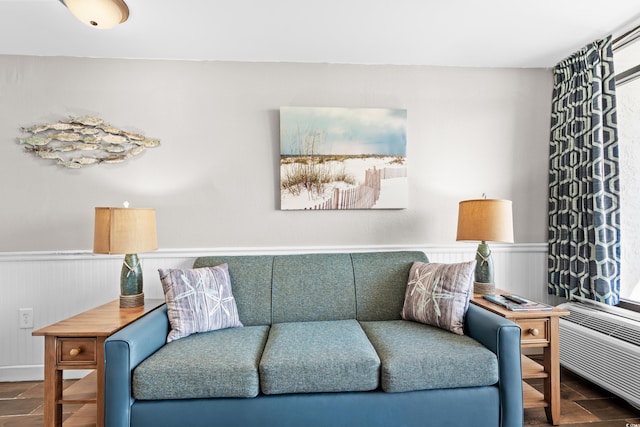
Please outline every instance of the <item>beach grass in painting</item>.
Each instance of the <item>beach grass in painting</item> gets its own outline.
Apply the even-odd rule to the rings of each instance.
[[[326,209],[402,209],[407,207],[408,186],[406,168],[406,109],[354,108],[282,107],[280,111],[281,153],[280,169],[281,181],[281,210]]]

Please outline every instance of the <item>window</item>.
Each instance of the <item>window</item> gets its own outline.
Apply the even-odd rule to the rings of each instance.
[[[640,29],[637,29],[614,41],[614,64],[616,75],[616,83],[619,139],[621,228],[621,298],[640,302]]]

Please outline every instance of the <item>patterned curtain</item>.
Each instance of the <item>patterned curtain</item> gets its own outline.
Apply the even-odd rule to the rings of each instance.
[[[548,293],[568,298],[575,295],[614,305],[619,302],[620,277],[620,235],[618,147],[615,86],[611,37],[593,42],[561,62],[554,69],[554,84],[552,104],[550,152],[549,195],[549,228]]]

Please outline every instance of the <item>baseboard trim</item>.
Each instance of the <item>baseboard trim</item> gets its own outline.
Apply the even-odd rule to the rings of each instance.
[[[0,382],[12,382],[35,381],[42,381],[44,378],[44,365],[29,365],[27,366],[6,366],[0,367]],[[64,379],[78,379],[82,378],[92,371],[88,370],[64,370]]]

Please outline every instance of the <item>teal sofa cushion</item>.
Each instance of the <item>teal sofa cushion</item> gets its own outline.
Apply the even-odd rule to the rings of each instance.
[[[379,384],[379,375],[380,361],[374,349],[356,320],[332,321],[284,323],[272,325],[260,364],[260,380],[262,393],[269,394],[360,391],[375,390]]]
[[[240,320],[244,326],[271,325],[271,285],[273,262],[273,256],[210,256],[197,258],[194,263],[193,268],[211,267],[226,263],[228,266],[228,270]]]
[[[191,335],[167,344],[137,366],[134,371],[132,383],[133,395],[136,399],[148,400],[206,398],[215,397],[256,397],[259,392],[259,379],[258,368],[260,357],[267,339],[269,326],[250,326],[242,328],[226,329]]]
[[[459,335],[431,326],[409,321],[399,320],[396,321],[361,322],[362,327],[371,341],[381,360],[381,388],[387,392],[402,392],[418,390],[465,387],[484,386],[496,384],[498,380],[498,362],[495,354],[468,336]]]
[[[408,281],[409,273],[413,263],[417,261],[428,262],[427,256],[423,252],[415,251],[399,251],[397,252],[383,252],[353,253],[352,256],[356,290],[357,312],[357,320],[364,321],[389,320],[399,320],[403,304]]]
[[[306,255],[294,255],[276,256],[274,261],[272,286],[273,304],[273,323],[354,319],[356,318],[355,290],[352,261],[349,254],[310,254]]]

